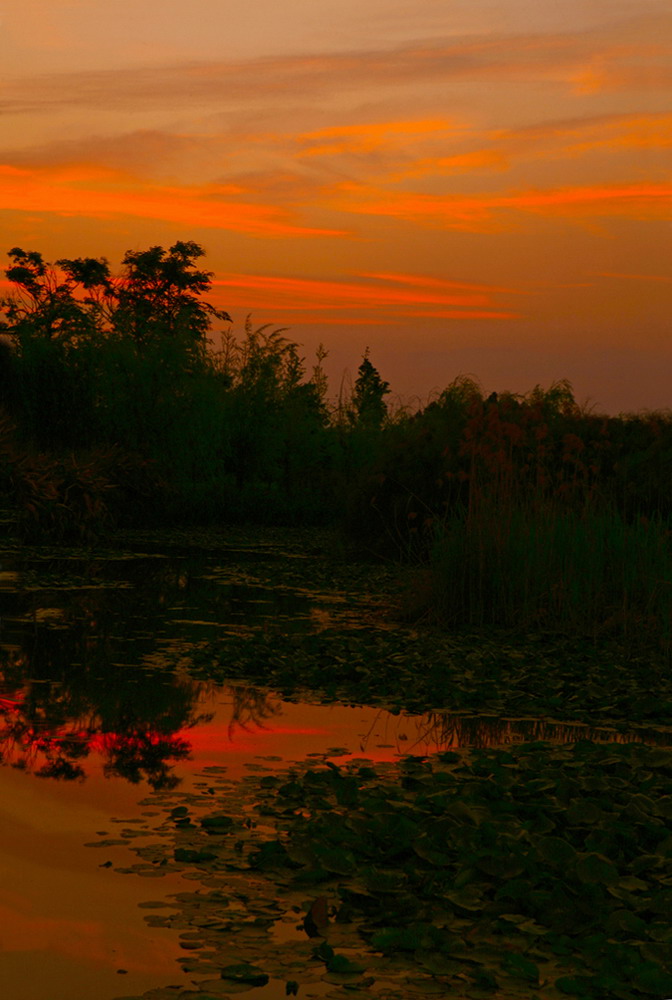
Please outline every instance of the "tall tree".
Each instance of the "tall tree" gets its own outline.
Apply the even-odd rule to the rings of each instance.
[[[227,313],[202,300],[201,296],[210,290],[213,272],[197,269],[196,261],[206,253],[201,246],[192,241],[178,241],[167,251],[158,245],[143,251],[128,251],[123,259],[124,274],[115,282],[114,295],[116,301],[113,317],[114,326],[120,332],[131,336],[140,349],[158,338],[168,337],[174,340],[181,340],[186,348],[195,352],[205,348],[207,333],[214,318],[230,323],[231,319]]]
[[[364,354],[362,362],[359,367],[352,398],[352,419],[355,424],[371,428],[380,428],[387,417],[387,408],[384,398],[390,392],[389,383],[381,378],[380,374],[369,359],[369,348],[367,347]]]
[[[62,258],[52,265],[44,261],[41,253],[14,248],[8,252],[13,264],[4,272],[15,287],[15,293],[0,300],[0,330],[19,342],[27,336],[45,339],[73,339],[96,330],[130,336],[139,348],[163,339],[179,340],[192,351],[203,349],[213,319],[231,322],[230,316],[202,299],[202,295],[210,290],[213,273],[198,268],[195,263],[206,252],[194,241],[178,241],[167,251],[158,245],[143,251],[128,250],[123,259],[121,276],[111,277],[106,258]]]

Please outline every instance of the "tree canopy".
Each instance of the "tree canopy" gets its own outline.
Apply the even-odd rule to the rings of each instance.
[[[196,264],[206,251],[194,241],[178,241],[167,250],[158,245],[143,251],[128,250],[123,258],[121,274],[112,276],[106,257],[62,258],[53,263],[45,262],[40,253],[15,247],[8,252],[13,264],[4,272],[15,287],[15,293],[0,299],[0,331],[20,343],[25,337],[67,341],[99,333],[114,334],[131,337],[139,350],[160,338],[179,340],[190,351],[202,349],[214,319],[230,323],[230,316],[201,297],[211,290],[212,272],[200,269]]]

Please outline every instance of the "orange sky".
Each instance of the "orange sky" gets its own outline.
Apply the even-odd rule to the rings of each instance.
[[[0,100],[4,123],[0,145],[0,249],[37,249],[47,257],[105,255],[116,268],[124,251],[191,238],[205,246],[215,278],[213,300],[232,315],[239,331],[249,311],[255,322],[288,326],[308,358],[323,340],[334,394],[355,371],[365,348],[398,395],[424,400],[462,373],[477,375],[486,389],[524,390],[569,377],[578,399],[609,411],[671,406],[669,317],[672,295],[672,10],[661,0],[466,0],[366,1],[257,0],[245,10],[214,0],[104,3],[100,0],[27,0],[0,13],[3,59]]]

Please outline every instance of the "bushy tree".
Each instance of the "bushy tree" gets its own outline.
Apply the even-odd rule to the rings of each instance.
[[[143,251],[128,250],[123,259],[121,275],[112,276],[106,258],[61,258],[53,265],[45,261],[40,253],[14,248],[8,254],[14,263],[4,272],[15,288],[14,294],[0,299],[0,330],[19,345],[27,338],[72,340],[94,332],[129,336],[139,349],[154,341],[179,340],[191,351],[203,349],[213,320],[231,321],[228,314],[201,298],[211,287],[212,272],[199,269],[195,264],[206,252],[194,241],[178,241],[167,251],[158,245]]]
[[[160,246],[125,253],[120,274],[112,277],[106,258],[61,258],[51,265],[37,252],[14,248],[8,253],[12,263],[5,273],[14,286],[14,293],[0,300],[0,331],[11,344],[13,363],[5,366],[6,397],[26,436],[42,448],[89,446],[96,443],[119,443],[136,448],[147,442],[150,452],[158,439],[170,443],[172,427],[179,425],[179,403],[196,394],[184,381],[192,372],[206,372],[207,335],[214,320],[231,321],[229,316],[202,298],[211,286],[211,273],[196,266],[204,251],[197,243],[178,241],[167,251]]]
[[[145,251],[127,251],[122,262],[124,271],[113,287],[114,307],[111,318],[115,331],[131,337],[140,350],[155,341],[168,339],[180,342],[189,354],[200,355],[205,347],[213,319],[231,323],[230,315],[200,298],[211,289],[212,272],[198,269],[195,262],[206,253],[201,246],[192,241],[177,241],[167,252],[161,246],[154,246]]]
[[[160,246],[126,252],[119,274],[113,275],[105,257],[62,258],[51,264],[37,252],[13,248],[6,274],[14,285],[14,293],[0,301],[0,338],[10,348],[0,355],[0,386],[22,442],[58,458],[81,449],[120,449],[113,453],[149,462],[159,481],[169,485],[155,505],[171,517],[185,518],[250,516],[265,520],[318,518],[339,506],[339,489],[370,461],[388,416],[384,399],[390,389],[364,354],[352,398],[341,418],[333,421],[327,401],[327,380],[322,364],[327,352],[320,346],[312,373],[308,373],[298,344],[270,325],[255,328],[249,318],[239,339],[230,329],[223,332],[222,349],[215,354],[208,336],[216,321],[231,322],[228,314],[206,301],[213,273],[200,267],[203,248],[193,241],[178,241],[167,250]]]
[[[0,298],[0,333],[5,334],[20,348],[28,339],[57,340],[70,342],[92,333],[97,328],[97,316],[90,308],[86,295],[78,297],[76,293],[80,286],[87,293],[91,287],[109,284],[109,271],[105,258],[56,262],[61,270],[45,261],[40,253],[15,247],[7,254],[14,263],[4,272],[14,286],[14,294]]]

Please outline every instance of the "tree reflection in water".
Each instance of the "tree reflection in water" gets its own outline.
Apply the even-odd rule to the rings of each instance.
[[[155,570],[154,590],[107,589],[10,592],[16,600],[15,633],[4,632],[0,652],[0,761],[38,776],[65,781],[85,780],[90,755],[101,755],[104,774],[136,783],[145,781],[154,789],[170,789],[178,783],[173,768],[191,754],[188,731],[211,720],[213,714],[202,710],[206,694],[221,698],[221,688],[174,671],[183,651],[201,636],[179,633],[169,621],[161,624],[149,614],[156,602],[182,608],[177,597],[189,588],[185,575],[160,562]],[[671,745],[672,735],[662,732],[634,730],[627,732],[537,720],[512,720],[434,712],[421,716],[398,716],[368,708],[355,710],[375,718],[360,747],[364,752],[383,728],[392,734],[397,752],[421,754],[461,747],[485,747],[532,740],[574,742],[581,738],[596,741],[641,742]],[[284,710],[281,702],[256,687],[241,685],[228,688],[232,708],[227,734],[231,741],[237,730],[264,729]]]
[[[638,742],[663,746],[672,745],[672,733],[661,730],[618,730],[605,727],[593,727],[579,723],[567,723],[535,719],[510,719],[486,716],[467,716],[435,711],[419,716],[397,717],[396,726],[397,751],[401,754],[425,754],[463,748],[484,748],[536,741],[552,743],[572,743],[582,740],[604,743],[627,743]],[[364,753],[383,713],[381,709],[359,746]]]
[[[0,761],[38,776],[67,780],[84,780],[86,773],[83,763],[94,751],[102,756],[105,776],[119,776],[136,784],[144,779],[153,789],[172,788],[179,780],[170,772],[173,765],[189,756],[191,744],[178,733],[210,720],[213,714],[197,711],[201,686],[167,671],[144,672],[138,665],[108,664],[107,677],[101,675],[99,661],[93,674],[90,659],[85,667],[70,658],[68,670],[57,669],[62,657],[54,656],[55,643],[35,644],[31,654],[14,648],[0,649],[0,689],[6,693],[0,699]],[[47,648],[51,653],[46,657],[40,654]]]
[[[204,701],[222,689],[215,685],[193,680],[154,665],[150,672],[135,664],[101,663],[90,644],[85,667],[74,658],[68,630],[50,635],[48,643],[35,642],[31,655],[18,647],[0,647],[0,740],[0,762],[40,777],[69,781],[86,779],[85,763],[92,753],[102,757],[104,775],[121,777],[134,784],[145,780],[154,790],[175,788],[180,779],[171,771],[176,763],[191,756],[191,744],[183,733],[212,720],[214,712],[200,710]],[[282,705],[265,691],[242,685],[226,689],[232,705],[227,737],[232,740],[237,729],[267,728],[268,720],[282,714]]]
[[[202,579],[203,560],[145,556],[120,560],[58,557],[28,561],[12,586],[2,591],[5,613],[0,634],[0,762],[39,776],[68,781],[83,780],[93,767],[92,755],[102,757],[103,771],[135,783],[145,780],[155,789],[175,786],[174,766],[191,753],[188,730],[213,718],[201,704],[209,685],[175,672],[180,656],[180,644],[198,642],[203,636],[198,625],[244,615],[247,621],[257,605],[246,588],[213,588],[211,580]],[[262,727],[282,708],[257,689],[238,687],[230,690],[233,702],[229,736],[238,728]]]
[[[228,735],[230,740],[234,738],[236,727],[248,732],[252,724],[256,728],[267,728],[264,724],[269,718],[278,716],[282,714],[282,703],[272,701],[267,691],[246,685],[236,685],[229,688],[232,699],[232,714],[228,729]]]
[[[104,765],[105,776],[120,776],[135,784],[144,779],[154,789],[170,789],[179,784],[179,778],[171,773],[169,761],[174,762],[188,757],[192,748],[189,742],[176,736],[158,734],[148,727],[143,731],[137,728],[133,728],[123,733],[108,733],[101,736],[97,743],[106,758]]]

